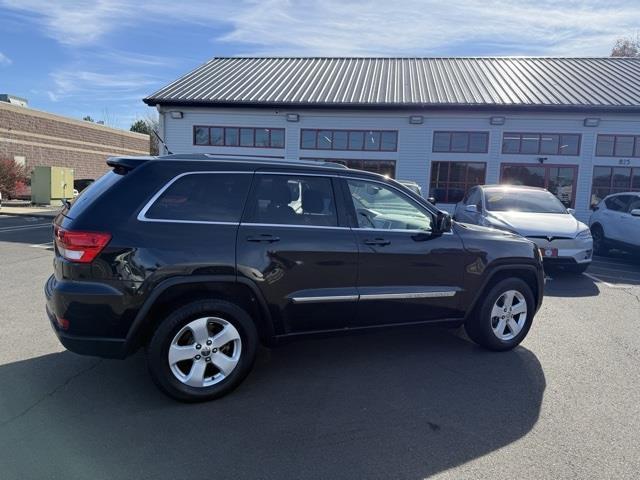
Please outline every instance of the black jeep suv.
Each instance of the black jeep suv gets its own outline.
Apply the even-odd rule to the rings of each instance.
[[[55,253],[54,274],[46,283],[47,313],[62,344],[73,352],[120,359],[145,346],[151,375],[162,391],[183,402],[216,398],[235,388],[251,370],[258,344],[272,345],[280,340],[305,334],[437,322],[464,326],[470,339],[491,350],[509,350],[524,340],[543,297],[543,270],[539,253],[532,242],[507,232],[452,222],[449,216],[397,182],[378,175],[317,162],[288,162],[255,158],[219,159],[201,155],[173,155],[156,158],[111,158],[107,163],[114,169],[91,185],[54,220]]]

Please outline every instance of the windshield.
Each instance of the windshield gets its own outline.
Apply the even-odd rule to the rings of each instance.
[[[512,211],[536,213],[543,213],[566,214],[567,210],[559,200],[554,195],[547,191],[539,190],[509,189],[501,189],[497,190],[489,190],[485,191],[485,202],[486,210],[491,211]]]

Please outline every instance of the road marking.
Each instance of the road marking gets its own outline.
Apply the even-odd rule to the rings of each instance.
[[[42,228],[48,227],[50,228],[52,227],[52,223],[45,223],[47,224],[27,225],[7,227],[0,227],[0,233],[27,230]]]
[[[626,289],[633,288],[636,286],[632,284],[614,284],[610,283],[595,275],[590,274],[583,271],[583,275],[589,278],[594,281],[602,284],[610,288],[619,289]],[[619,278],[619,277],[603,275],[602,276],[614,278]],[[635,281],[635,279],[625,278],[626,280],[630,280]]]
[[[35,248],[52,249],[53,247],[53,242],[46,242],[48,243],[38,244],[33,244],[29,245],[30,247]]]

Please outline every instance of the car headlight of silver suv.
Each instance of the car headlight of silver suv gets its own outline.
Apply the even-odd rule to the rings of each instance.
[[[593,238],[589,229],[584,229],[577,234],[576,239],[579,240],[590,240]]]

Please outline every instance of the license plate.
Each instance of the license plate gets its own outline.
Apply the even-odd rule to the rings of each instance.
[[[540,248],[540,252],[543,257],[557,257],[558,255],[558,249],[556,248]]]

